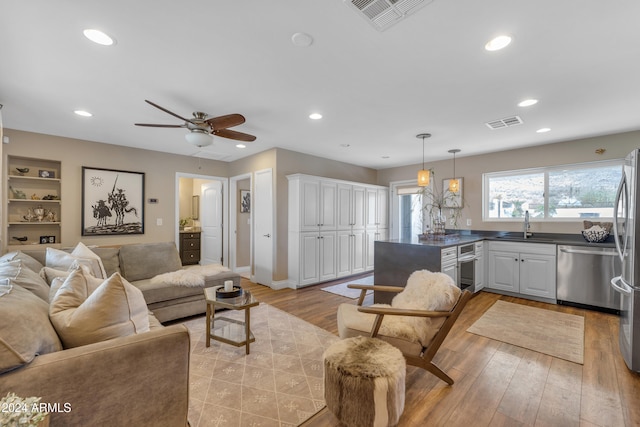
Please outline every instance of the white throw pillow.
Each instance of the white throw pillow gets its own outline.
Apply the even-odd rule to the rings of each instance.
[[[37,273],[26,267],[21,260],[13,260],[15,261],[0,262],[0,279],[8,278],[12,280],[13,284],[16,284],[30,291],[42,299],[46,302],[49,302],[49,286]]]
[[[26,267],[36,272],[40,271],[43,266],[40,262],[31,256],[21,251],[13,251],[15,252],[10,252],[0,257],[0,262],[5,262],[17,260],[21,260]]]
[[[67,271],[59,270],[47,267],[43,267],[39,275],[44,278],[49,285],[50,288],[49,293],[49,301],[51,301],[64,282],[75,270],[80,269],[84,272],[91,292],[96,289],[102,284],[104,280],[93,276],[86,265],[73,267]]]
[[[49,247],[46,248],[46,267],[53,268],[59,270],[68,270],[76,266],[76,264],[85,265],[90,269],[92,275],[96,277],[104,279],[107,277],[100,257],[93,252],[83,244],[80,241],[71,253]]]
[[[148,309],[141,291],[123,278],[116,272],[93,291],[91,282],[80,269],[72,272],[53,297],[49,310],[51,321],[62,341],[65,348],[75,347],[116,338],[149,331]]]

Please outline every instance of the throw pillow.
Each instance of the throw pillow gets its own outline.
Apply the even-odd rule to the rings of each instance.
[[[37,260],[31,256],[21,251],[13,251],[15,252],[10,252],[0,257],[0,262],[6,262],[16,260],[21,260],[27,268],[31,269],[32,271],[39,272],[43,265]]]
[[[62,341],[65,348],[75,347],[115,338],[149,331],[148,309],[141,291],[124,279],[117,272],[110,277],[94,290],[82,270],[75,270],[68,277],[54,296],[50,304],[50,315],[51,321]]]
[[[91,251],[98,255],[102,262],[106,272],[106,278],[117,272],[121,274],[119,263],[119,247],[90,247]]]
[[[46,302],[49,302],[49,286],[39,275],[39,274],[26,267],[21,260],[14,260],[16,261],[11,261],[0,263],[0,279],[4,279],[8,278],[12,280],[12,283],[20,286],[33,293]]]
[[[49,247],[46,248],[46,266],[52,268],[60,270],[69,270],[75,263],[85,265],[89,267],[92,275],[99,278],[106,278],[106,274],[100,258],[83,244],[80,242],[71,253]]]
[[[25,289],[14,284],[11,279],[1,279],[0,284],[0,313],[2,313],[2,321],[0,321],[0,374],[31,362],[38,355],[62,350],[62,345],[49,319],[48,312],[48,304]]]
[[[53,269],[48,267],[43,267],[39,275],[44,278],[49,284],[50,289],[49,292],[49,300],[51,301],[64,282],[70,275],[74,271],[77,269],[82,269],[89,286],[90,293],[97,288],[103,283],[103,279],[94,277],[86,266],[78,266],[67,271]]]

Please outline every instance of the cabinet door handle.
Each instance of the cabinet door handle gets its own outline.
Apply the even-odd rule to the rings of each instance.
[[[270,238],[270,234],[265,234],[262,236],[269,238]]]
[[[519,260],[517,258],[513,260],[517,262]]]

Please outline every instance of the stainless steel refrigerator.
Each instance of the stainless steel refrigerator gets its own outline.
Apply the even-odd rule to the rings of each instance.
[[[625,158],[622,176],[616,196],[616,206],[614,212],[614,225],[613,229],[617,251],[622,263],[622,274],[611,279],[611,286],[621,295],[620,310],[620,325],[619,340],[620,350],[629,369],[636,372],[640,372],[640,263],[637,257],[640,246],[640,235],[636,232],[640,231],[640,211],[637,206],[640,201],[639,186],[638,162],[640,154],[640,149],[636,149]]]

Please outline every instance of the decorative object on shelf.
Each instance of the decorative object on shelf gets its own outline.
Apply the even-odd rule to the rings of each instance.
[[[28,173],[30,169],[26,167],[20,168],[16,167],[15,169],[18,171],[18,175],[20,176],[24,176],[24,174]]]
[[[48,412],[39,412],[41,397],[34,397],[22,398],[15,395],[15,393],[9,393],[4,398],[0,399],[0,406],[2,410],[0,412],[0,426],[33,427],[45,427],[49,425],[48,416]]]
[[[27,214],[23,216],[24,220],[28,221],[26,222],[31,222],[35,220],[36,218],[36,216],[32,208],[28,208],[27,213]]]
[[[461,189],[461,183],[457,177],[456,179],[455,170],[455,154],[461,151],[460,149],[450,149],[452,150],[448,150],[448,152],[453,154],[453,178],[450,179],[449,182],[448,188],[451,193],[457,194]]]
[[[43,197],[42,196],[42,200],[59,200],[59,197],[56,195],[49,194]]]
[[[46,214],[46,218],[48,222],[56,222],[57,218],[56,217],[56,212],[51,210],[48,210]]]
[[[141,172],[136,172],[86,167],[82,166],[82,236],[144,234],[144,182],[145,174]]]
[[[179,225],[180,229],[185,229],[188,225],[192,219],[193,218],[187,217],[185,218],[181,218],[179,221]]]
[[[13,238],[12,236],[12,239],[22,242],[24,242],[28,240],[28,237],[26,236],[22,236],[18,237],[14,236]]]
[[[30,200],[41,200],[39,196],[38,195],[34,193],[35,194],[32,194],[30,198],[32,199]]]
[[[54,236],[40,236],[39,240],[40,242],[40,244],[55,244],[56,242],[56,237]]]
[[[240,213],[250,213],[251,211],[250,206],[251,208],[251,192],[248,190],[240,190]]]
[[[23,191],[14,189],[10,186],[9,187],[9,188],[12,193],[12,198],[15,199],[26,199],[26,195]]]
[[[55,171],[51,170],[39,170],[38,175],[39,177],[44,178],[55,178]]]
[[[33,211],[38,221],[38,222],[42,222],[44,218],[45,214],[45,210],[46,209],[42,208],[42,205],[38,205]]]
[[[431,170],[426,170],[424,164],[425,163],[424,158],[424,151],[425,147],[424,140],[431,137],[431,134],[427,133],[422,133],[415,136],[422,139],[422,169],[418,171],[417,180],[418,186],[422,187],[426,187],[430,184],[430,180]]]

